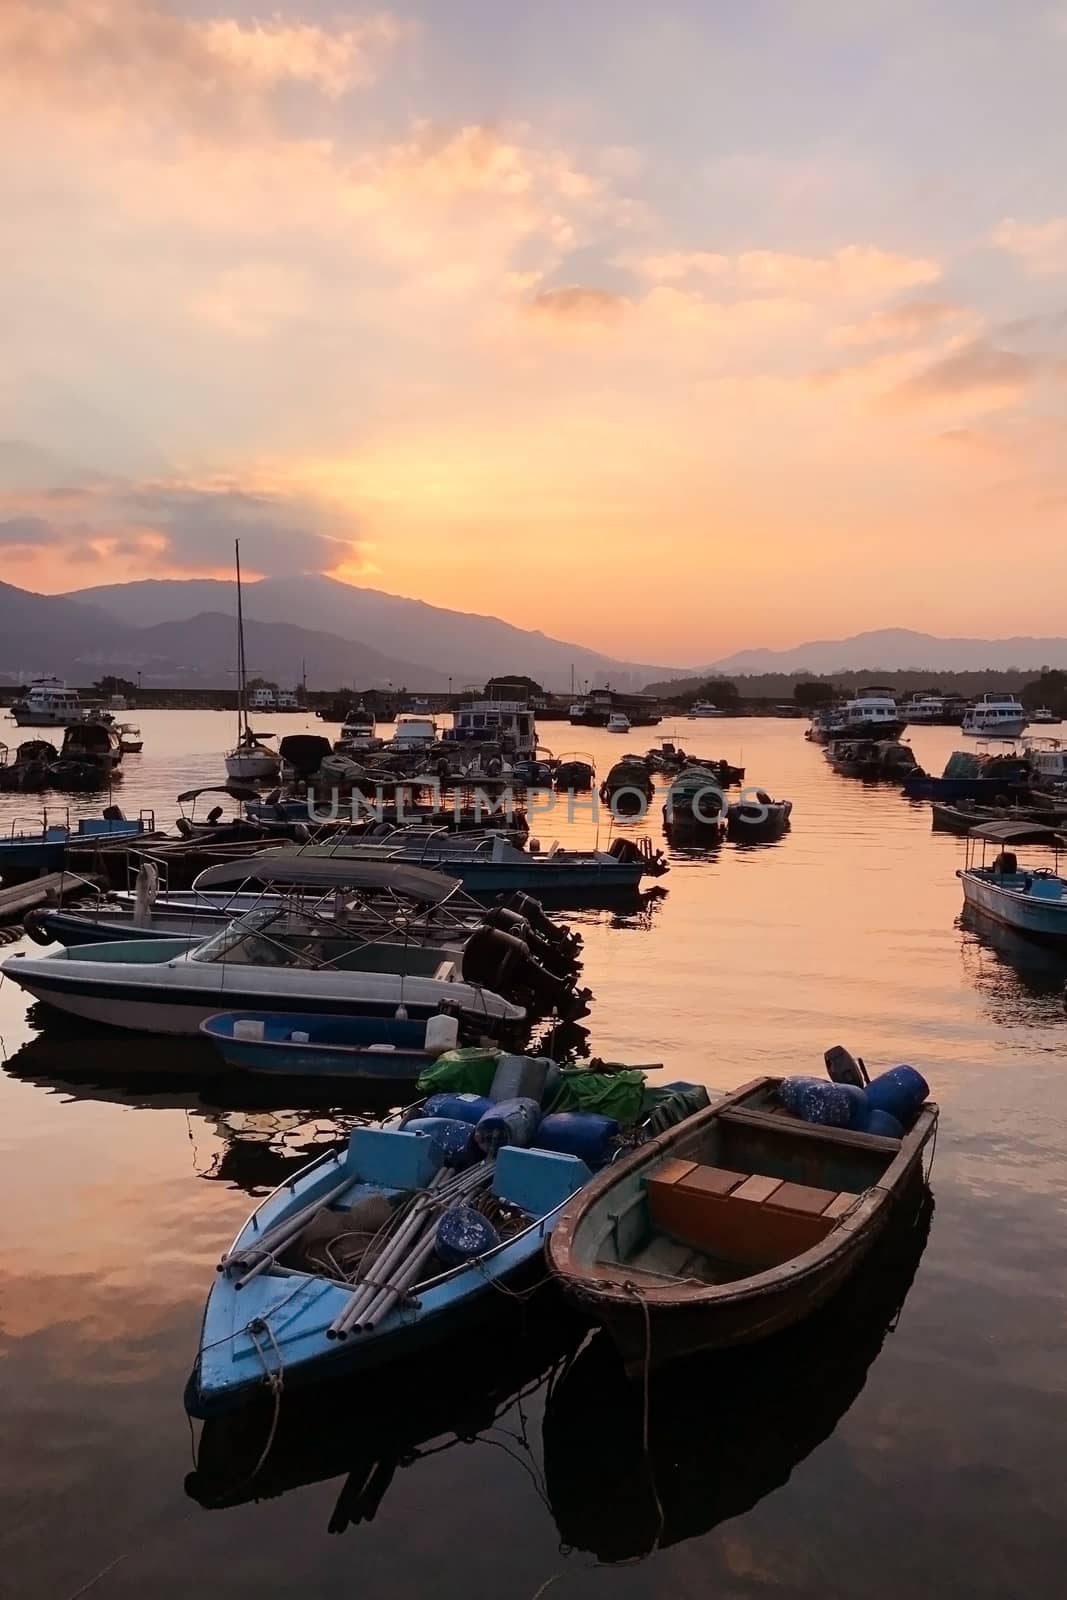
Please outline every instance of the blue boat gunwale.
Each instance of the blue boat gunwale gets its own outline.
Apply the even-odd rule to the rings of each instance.
[[[238,1020],[265,1020],[269,1018],[303,1018],[306,1022],[348,1020],[346,1013],[271,1012],[252,1011],[250,1007],[248,1015],[232,1010],[217,1013],[201,1021],[198,1031],[213,1043],[227,1043],[283,1051],[316,1052],[333,1055],[341,1054],[356,1058],[368,1055],[387,1061],[393,1058],[394,1052],[383,1050],[372,1045],[285,1038],[238,1038],[232,1030]],[[431,1053],[423,1046],[403,1044],[395,1046],[395,1056],[417,1057],[428,1062],[436,1059],[436,1052]],[[375,1018],[368,1020],[389,1022],[396,1018]],[[417,1028],[422,1019],[409,1019]],[[364,1020],[358,1016],[349,1019],[355,1021]]]

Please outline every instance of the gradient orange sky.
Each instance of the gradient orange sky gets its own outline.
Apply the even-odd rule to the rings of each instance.
[[[0,62],[4,359],[0,382],[0,578],[54,592],[133,577],[227,574],[235,534],[253,572],[315,571],[512,621],[629,657],[684,665],[743,648],[894,625],[966,634],[1067,633],[1062,601],[1067,570],[1067,198],[1062,174],[1067,7],[948,0],[934,8],[908,0],[754,0],[748,4],[453,0],[380,9],[298,0],[270,13],[236,0],[2,0]]]

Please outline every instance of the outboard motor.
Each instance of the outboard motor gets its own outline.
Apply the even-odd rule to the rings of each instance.
[[[503,898],[498,902],[500,906],[511,910],[525,920],[543,939],[552,944],[580,949],[582,944],[581,935],[571,929],[559,926],[546,914],[540,901],[520,890],[516,890],[509,896]]]
[[[482,919],[482,925],[498,929],[522,940],[535,958],[548,971],[561,978],[573,977],[579,964],[576,953],[572,947],[552,943],[545,939],[518,913],[503,906],[497,906],[490,909]]]
[[[542,1015],[556,1009],[561,1016],[568,1019],[585,1013],[588,991],[578,995],[571,985],[541,967],[521,940],[496,928],[480,926],[473,932],[464,949],[462,961],[462,974],[464,981],[486,987],[506,997],[521,994],[531,995]]]
[[[608,852],[619,864],[637,864],[644,860],[643,854],[635,841],[626,837],[617,836],[608,848]]]

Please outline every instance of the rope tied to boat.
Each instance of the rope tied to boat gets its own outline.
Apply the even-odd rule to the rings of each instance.
[[[656,1483],[654,1467],[650,1447],[650,1401],[652,1338],[650,1315],[647,1299],[632,1280],[628,1279],[623,1284],[624,1292],[637,1300],[643,1315],[645,1340],[644,1348],[642,1388],[642,1445],[646,1471],[655,1506],[657,1521],[655,1534],[651,1547],[638,1560],[646,1559],[657,1551],[665,1524],[665,1514]]]

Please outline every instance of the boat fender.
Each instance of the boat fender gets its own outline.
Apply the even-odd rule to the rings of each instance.
[[[38,909],[28,911],[23,919],[23,927],[26,934],[36,943],[43,946],[49,945],[55,942],[53,935],[48,932],[43,922],[43,918],[48,913],[43,913]]]
[[[438,1224],[435,1240],[435,1253],[446,1266],[459,1266],[481,1257],[500,1244],[500,1235],[484,1215],[470,1206],[455,1206],[446,1211]]]

